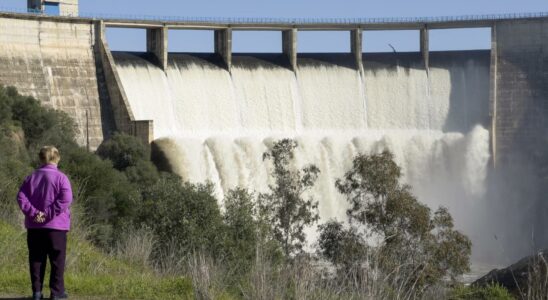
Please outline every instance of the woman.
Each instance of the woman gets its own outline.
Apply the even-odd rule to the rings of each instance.
[[[51,291],[51,299],[68,299],[64,286],[64,274],[66,251],[67,233],[70,229],[70,206],[72,202],[72,191],[70,183],[66,175],[57,169],[60,158],[59,152],[54,146],[44,146],[39,153],[39,158],[42,165],[26,178],[19,191],[17,198],[18,203],[25,217],[25,226],[27,230],[27,241],[29,252],[29,262],[31,281],[33,293],[33,299],[42,299],[42,287],[44,279],[47,257],[50,259],[51,271],[49,284]]]

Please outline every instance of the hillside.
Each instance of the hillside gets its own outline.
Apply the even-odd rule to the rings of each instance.
[[[66,283],[71,299],[189,299],[193,298],[192,286],[190,281],[182,277],[159,277],[145,267],[135,265],[104,254],[82,239],[78,237],[76,233],[70,233],[67,257]],[[0,221],[0,274],[0,296],[28,296],[30,292],[30,285],[28,271],[26,239],[26,231]],[[49,291],[46,287],[44,295],[49,295]],[[45,284],[47,287],[47,277]]]

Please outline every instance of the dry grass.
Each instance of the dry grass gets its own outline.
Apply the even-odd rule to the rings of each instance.
[[[268,258],[258,257],[248,274],[237,274],[226,269],[222,263],[216,263],[203,254],[196,254],[188,258],[184,275],[192,279],[196,299],[254,299],[260,300],[279,299],[314,299],[321,300],[344,299],[391,299],[444,299],[448,289],[444,286],[433,286],[423,290],[417,290],[407,279],[407,274],[402,271],[406,269],[400,267],[387,274],[383,274],[378,268],[365,266],[346,272],[337,272],[332,268],[310,258],[295,259],[286,264],[274,264]],[[235,276],[240,276],[234,287],[226,284]]]

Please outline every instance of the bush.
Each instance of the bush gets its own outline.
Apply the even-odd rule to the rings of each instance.
[[[246,190],[238,188],[228,192],[225,198],[225,212],[223,218],[225,228],[224,243],[223,248],[225,258],[229,265],[229,269],[237,268],[239,273],[247,273],[255,259],[258,235],[258,222],[256,219],[256,213],[253,195]]]
[[[65,113],[51,109],[42,107],[39,101],[31,97],[20,96],[15,88],[4,88],[0,87],[0,100],[3,104],[0,105],[1,114],[6,117],[7,122],[21,127],[24,131],[27,146],[34,147],[41,146],[45,144],[57,145],[59,147],[66,145],[75,145],[76,126],[73,120]]]
[[[405,289],[419,293],[429,286],[433,286],[447,276],[452,279],[469,270],[469,259],[471,252],[471,242],[466,236],[453,229],[453,220],[446,208],[437,209],[433,217],[427,206],[418,202],[411,192],[409,186],[400,185],[401,170],[393,160],[392,154],[386,151],[380,154],[368,155],[359,155],[354,158],[351,170],[346,173],[342,179],[337,180],[336,185],[340,192],[344,194],[351,206],[347,213],[351,224],[355,227],[354,231],[343,231],[339,225],[331,223],[321,227],[320,253],[327,259],[340,264],[341,260],[355,260],[354,265],[361,263],[362,256],[356,255],[345,258],[341,258],[333,254],[334,249],[353,246],[345,246],[345,239],[356,241],[357,231],[365,238],[366,234],[370,233],[380,239],[380,243],[376,248],[377,255],[364,267],[379,268],[387,276],[394,276],[386,282],[393,282],[393,290]],[[334,242],[337,238],[342,240]]]
[[[454,300],[512,300],[514,299],[508,291],[503,287],[496,284],[492,284],[484,287],[462,286],[459,286],[452,289],[449,294],[449,299]]]
[[[97,154],[104,159],[108,159],[112,161],[114,167],[122,172],[129,167],[135,167],[139,161],[149,161],[150,157],[150,150],[147,144],[145,145],[135,137],[125,134],[119,133],[115,133],[110,139],[102,143],[97,150]]]
[[[137,222],[146,225],[154,231],[158,242],[155,248],[156,258],[168,249],[176,250],[176,254],[181,258],[196,251],[209,254],[215,258],[221,250],[222,241],[219,237],[223,231],[222,217],[216,200],[213,194],[213,186],[209,184],[198,184],[182,183],[179,177],[172,175],[164,174],[157,183],[144,189],[143,196],[144,203],[139,215]]]
[[[97,156],[80,147],[67,148],[61,153],[62,157],[60,166],[70,177],[76,201],[80,202],[84,209],[83,217],[86,224],[90,225],[91,236],[95,243],[103,247],[111,245],[116,231],[126,224],[132,223],[141,207],[141,196],[139,190],[129,182],[124,174],[114,169],[109,161],[103,161]]]
[[[110,160],[116,169],[125,173],[131,183],[135,183],[138,187],[152,185],[160,178],[157,169],[150,160],[150,147],[137,138],[126,134],[119,133],[115,133],[110,139],[102,143],[97,150],[97,154],[104,159]]]

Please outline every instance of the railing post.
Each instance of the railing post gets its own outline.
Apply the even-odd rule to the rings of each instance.
[[[282,45],[283,53],[285,54],[289,61],[290,66],[293,71],[297,71],[297,35],[298,33],[296,28],[292,28],[294,29],[286,30],[282,31]]]

